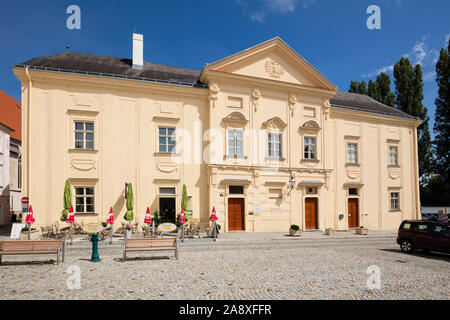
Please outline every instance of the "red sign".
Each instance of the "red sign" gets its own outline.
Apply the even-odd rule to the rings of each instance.
[[[28,204],[29,202],[29,198],[27,197],[22,197],[21,202],[23,204]]]

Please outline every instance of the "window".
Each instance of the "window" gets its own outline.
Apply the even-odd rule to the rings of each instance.
[[[76,213],[94,213],[94,188],[92,187],[76,187],[75,190]]]
[[[347,163],[350,164],[356,164],[358,163],[357,150],[357,144],[355,143],[348,143],[347,146]]]
[[[316,158],[316,139],[313,137],[305,137],[304,140],[304,159],[315,160]]]
[[[399,192],[391,192],[390,195],[390,210],[393,211],[399,211]]]
[[[245,193],[243,191],[243,186],[229,186],[229,193],[232,194],[241,194]]]
[[[243,156],[243,131],[238,129],[230,129],[232,130],[228,130],[228,155],[231,156]]]
[[[75,124],[75,148],[78,149],[84,149],[93,150],[94,148],[94,123],[92,122],[86,122],[76,121]]]
[[[277,133],[269,133],[268,136],[269,147],[268,145],[269,152],[269,157],[281,158],[281,134]]]
[[[175,137],[174,132],[175,134],[175,128],[168,128],[160,127],[159,130],[159,152],[166,153],[171,153],[174,151],[175,147]]]
[[[357,196],[358,194],[358,189],[356,188],[349,188],[349,195],[352,195]]]
[[[401,229],[405,231],[411,230],[411,223],[404,223]]]
[[[429,229],[429,227],[427,223],[417,223],[416,225],[415,223],[414,230],[415,232],[424,233],[428,233]]]
[[[396,146],[390,146],[389,149],[389,164],[392,165],[398,165],[398,147]]]
[[[160,187],[159,190],[159,194],[162,195],[176,195],[175,188],[171,187]]]
[[[306,194],[317,194],[317,188],[315,187],[310,187],[306,188]]]

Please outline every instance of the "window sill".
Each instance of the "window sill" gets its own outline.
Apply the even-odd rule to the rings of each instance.
[[[317,159],[307,159],[303,158],[302,160],[301,158],[301,161],[310,162],[317,162],[317,163],[321,161]]]
[[[389,164],[388,167],[389,168],[400,168],[400,165],[396,164],[398,165]]]
[[[155,152],[154,155],[157,156],[175,156],[177,157],[181,155],[179,153],[165,152]]]
[[[402,211],[400,210],[389,210],[389,212],[394,213],[399,213]]]
[[[94,215],[98,215],[98,213],[74,213],[75,216],[83,216]]]
[[[225,155],[224,158],[224,160],[237,159],[246,159],[249,157],[245,156],[229,155]]]
[[[362,165],[359,163],[346,163],[345,166],[348,167],[359,167]]]
[[[71,148],[73,149],[68,149],[68,152],[71,153],[78,153],[76,152],[83,153],[96,153],[100,150],[92,149],[83,149]]]
[[[269,157],[271,156],[265,158],[266,161],[282,161],[286,160],[285,158],[281,157]]]

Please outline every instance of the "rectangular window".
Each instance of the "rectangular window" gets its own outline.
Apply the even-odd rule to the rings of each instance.
[[[356,188],[349,188],[349,195],[352,195],[357,196],[358,194],[358,189]]]
[[[269,153],[269,157],[280,158],[281,158],[281,134],[275,133],[270,133],[268,134],[268,138],[269,146],[268,144]]]
[[[315,187],[310,187],[306,188],[306,194],[317,194],[317,188]]]
[[[175,188],[171,187],[160,187],[159,192],[160,195],[176,195]]]
[[[75,124],[75,148],[78,149],[82,149],[93,150],[94,148],[94,123],[92,122],[86,122],[76,121]]]
[[[243,156],[243,130],[234,129],[232,130],[228,130],[228,155],[231,156]]]
[[[94,188],[92,187],[76,187],[75,190],[76,213],[90,213],[90,214],[94,213]]]
[[[357,144],[355,143],[348,143],[347,146],[347,163],[350,164],[356,164],[358,163],[357,152]]]
[[[232,194],[242,194],[244,193],[243,188],[243,186],[229,186],[229,193]]]
[[[315,160],[316,158],[316,138],[312,137],[305,137],[304,140],[304,159]]]
[[[393,211],[399,211],[399,193],[397,192],[391,192],[390,195],[390,210]]]
[[[170,153],[174,152],[175,148],[175,128],[171,128],[161,127],[159,129],[159,152],[166,153]]]
[[[398,165],[398,147],[396,146],[390,146],[389,149],[389,164],[392,165]]]

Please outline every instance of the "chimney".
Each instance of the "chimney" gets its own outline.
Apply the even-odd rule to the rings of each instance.
[[[136,69],[142,70],[144,68],[143,53],[143,36],[144,35],[140,34],[133,33],[133,56],[132,60],[133,68]]]

